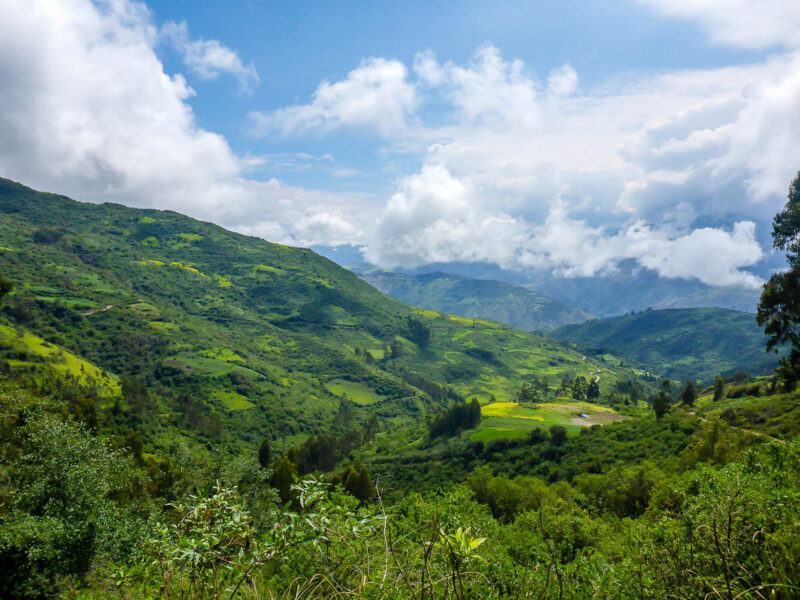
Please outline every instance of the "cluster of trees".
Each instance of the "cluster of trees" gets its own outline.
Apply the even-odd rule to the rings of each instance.
[[[432,329],[421,320],[410,315],[407,319],[408,335],[410,340],[422,348],[426,347],[430,344],[432,337]]]
[[[572,384],[571,391],[572,398],[576,400],[585,400],[594,401],[598,399],[600,394],[599,385],[598,381],[596,377],[592,378],[588,381],[584,376],[576,376]]]
[[[338,464],[353,451],[359,449],[366,443],[373,440],[379,428],[379,423],[376,415],[372,415],[358,427],[349,430],[340,436],[329,434],[311,435],[299,446],[290,448],[282,457],[271,463],[271,447],[268,437],[263,440],[259,448],[258,461],[264,469],[272,467],[270,483],[278,492],[284,502],[297,499],[291,492],[291,487],[297,478],[316,472],[327,473],[333,471]],[[372,496],[365,496],[365,481],[369,474],[360,462],[358,467],[351,465],[333,479],[338,483],[345,484],[346,489],[358,492],[358,499],[365,500]]]
[[[429,427],[430,438],[434,438],[442,436],[453,436],[467,429],[477,428],[480,424],[481,416],[481,410],[480,405],[477,399],[473,399],[469,402],[456,402],[449,409],[442,413],[435,416]]]
[[[523,383],[515,399],[518,403],[526,403],[547,402],[550,397],[551,393],[546,377],[539,379],[534,375],[529,382]]]
[[[403,370],[400,374],[404,382],[424,392],[434,400],[440,402],[464,402],[464,398],[456,392],[446,386],[434,381],[432,381],[417,373]]]

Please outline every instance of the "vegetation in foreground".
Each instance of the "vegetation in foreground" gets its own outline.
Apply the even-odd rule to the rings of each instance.
[[[796,565],[800,559],[800,444],[747,433],[710,417],[700,424],[679,453],[666,460],[624,462],[613,468],[549,484],[536,477],[496,475],[488,467],[475,468],[463,484],[450,483],[435,491],[409,494],[389,503],[379,481],[376,495],[363,501],[312,476],[291,484],[289,501],[282,505],[268,482],[273,474],[253,456],[231,461],[213,461],[203,449],[178,443],[166,457],[175,467],[168,482],[145,469],[134,449],[118,450],[64,413],[62,405],[4,383],[0,419],[3,495],[0,529],[0,594],[4,598],[62,597],[67,598],[585,598],[793,598],[800,592]],[[655,424],[669,430],[668,419]]]

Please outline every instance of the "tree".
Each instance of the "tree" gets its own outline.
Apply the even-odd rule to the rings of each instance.
[[[681,394],[681,401],[689,407],[693,407],[697,396],[696,388],[692,380],[688,380]]]
[[[566,428],[560,425],[552,425],[549,431],[551,439],[552,444],[555,446],[559,446],[563,444],[567,439],[567,432]]]
[[[292,484],[297,480],[297,468],[288,456],[284,456],[275,463],[271,480],[269,484],[277,490],[283,503],[288,502],[294,498],[291,488]]]
[[[662,390],[653,398],[653,407],[657,420],[660,420],[667,413],[669,406],[669,399],[666,394]]]
[[[600,394],[599,385],[596,379],[593,379],[588,385],[586,395],[588,400],[596,400]]]
[[[719,376],[715,379],[713,401],[717,401],[722,398],[724,390],[724,381],[722,377]]]
[[[3,297],[10,293],[13,288],[13,284],[9,281],[5,279],[0,274],[0,301],[2,301]]]
[[[654,399],[653,402],[653,406],[656,416],[659,420],[667,413],[672,397],[670,380],[664,379],[661,384],[661,389]]]
[[[770,338],[767,344],[767,351],[775,350],[780,344],[788,343],[791,347],[789,355],[782,359],[777,372],[783,383],[792,390],[800,378],[800,171],[790,185],[786,205],[773,219],[773,248],[786,252],[786,257],[790,268],[786,271],[773,274],[763,288],[756,318],[758,324],[764,328],[766,335]]]
[[[398,340],[396,339],[391,342],[389,357],[394,360],[402,356],[404,352],[403,344]]]
[[[431,329],[421,320],[408,316],[407,321],[409,332],[409,339],[422,348],[426,347],[430,343],[432,335]]]
[[[265,437],[262,441],[259,447],[258,452],[258,460],[261,467],[265,469],[269,467],[270,460],[271,456],[271,447],[270,440]]]
[[[587,387],[588,387],[586,379],[582,376],[576,376],[572,385],[572,395],[573,399],[580,400],[584,399],[586,397]]]

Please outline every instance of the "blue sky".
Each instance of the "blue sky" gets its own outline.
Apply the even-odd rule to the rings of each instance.
[[[665,277],[696,279],[712,285],[756,287],[778,258],[769,253],[769,224],[800,164],[800,4],[793,0],[669,0],[497,2],[336,2],[68,0],[0,0],[0,175],[80,199],[178,210],[245,233],[292,245],[358,245],[368,260],[387,267],[454,261],[491,262],[510,269],[551,271],[564,277],[601,275],[630,260]]]
[[[714,44],[696,22],[665,18],[633,1],[550,0],[535,2],[340,2],[333,11],[330,2],[213,1],[149,1],[155,22],[186,22],[190,31],[200,37],[220,40],[256,67],[263,81],[248,94],[236,93],[233,80],[190,81],[199,94],[190,100],[201,126],[224,134],[236,151],[263,154],[305,152],[319,156],[331,154],[363,175],[343,181],[322,170],[297,172],[268,168],[253,173],[254,177],[278,176],[294,185],[322,185],[351,190],[356,183],[362,191],[381,192],[389,183],[377,173],[383,165],[376,155],[377,141],[352,131],[336,136],[305,136],[301,139],[269,138],[255,140],[248,133],[247,112],[254,110],[273,110],[308,99],[321,80],[340,80],[366,57],[389,57],[411,65],[417,52],[430,48],[442,59],[465,63],[483,43],[493,43],[506,57],[522,59],[533,74],[544,76],[555,66],[570,63],[581,76],[582,85],[595,86],[630,72],[721,67],[762,60],[767,52]],[[158,52],[169,72],[183,72],[179,54],[164,47]]]

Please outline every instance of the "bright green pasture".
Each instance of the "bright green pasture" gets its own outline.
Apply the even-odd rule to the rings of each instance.
[[[12,327],[0,324],[0,344],[41,357],[47,365],[62,375],[72,377],[85,384],[95,383],[101,395],[108,397],[117,395],[121,392],[117,377],[106,373],[93,364],[78,357],[67,350],[56,345],[51,344],[39,337],[24,330],[17,331]],[[24,361],[17,361],[17,366],[21,366]]]
[[[357,404],[364,405],[370,405],[382,401],[384,398],[376,393],[370,388],[362,383],[343,380],[339,379],[335,379],[325,384],[326,389],[336,396],[343,396]]]

